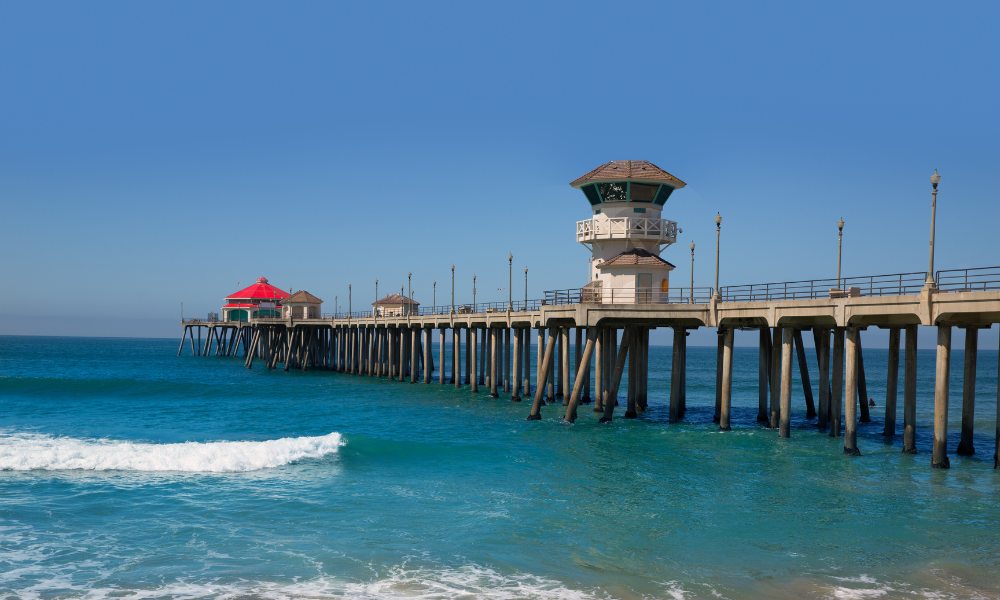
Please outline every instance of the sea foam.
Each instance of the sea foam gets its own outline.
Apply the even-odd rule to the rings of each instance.
[[[286,438],[262,441],[228,441],[171,443],[155,444],[103,439],[83,439],[24,433],[0,434],[0,470],[15,471],[46,470],[132,471],[147,472],[198,472],[211,473],[242,472],[273,468],[304,459],[319,458],[336,453],[343,443],[341,434],[335,432],[322,436]]]

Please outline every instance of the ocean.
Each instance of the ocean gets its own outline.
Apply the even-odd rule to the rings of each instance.
[[[786,440],[757,425],[757,349],[735,349],[732,432],[719,433],[713,423],[715,348],[688,348],[688,414],[681,424],[667,424],[670,348],[652,347],[648,410],[641,418],[600,425],[587,405],[574,426],[561,423],[561,407],[544,407],[542,422],[526,421],[529,405],[449,386],[401,383],[326,372],[247,370],[238,358],[175,356],[177,340],[0,337],[0,598],[691,598],[999,598],[1000,587],[1000,472],[992,470],[998,352],[980,351],[974,457],[955,456],[960,423],[962,351],[953,349],[948,471],[930,469],[934,351],[918,352],[918,455],[901,454],[901,433],[888,443],[882,433],[886,351],[866,347],[869,394],[877,400],[872,423],[859,426],[860,458],[844,457],[841,440],[822,435],[806,417],[801,389],[794,383],[792,437]]]

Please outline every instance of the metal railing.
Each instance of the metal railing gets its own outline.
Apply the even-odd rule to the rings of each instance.
[[[792,299],[812,299],[842,296],[878,296],[914,294],[919,293],[925,282],[925,272],[902,273],[842,278],[839,282],[836,278],[725,286],[720,286],[720,300],[724,302],[745,302]]]
[[[701,303],[708,303],[714,290],[709,287],[683,288],[672,288],[667,291],[662,291],[658,288],[615,288],[586,287],[546,291],[544,302],[547,305],[586,304],[678,304]]]
[[[980,291],[1000,289],[1000,265],[991,267],[984,267],[961,269],[940,270],[936,272],[935,277],[936,286],[939,291],[950,292],[973,291]]]
[[[657,218],[635,217],[595,217],[590,219],[582,220],[577,222],[577,242],[586,242],[594,240],[624,239],[635,238],[649,239],[672,243],[676,240],[677,230],[677,222]]]

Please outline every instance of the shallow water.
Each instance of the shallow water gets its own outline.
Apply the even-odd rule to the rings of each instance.
[[[842,440],[819,434],[809,421],[796,383],[791,440],[756,425],[756,349],[736,349],[732,432],[718,433],[712,422],[715,348],[689,348],[688,418],[681,424],[666,424],[670,350],[651,350],[650,410],[639,419],[599,426],[587,406],[573,427],[559,422],[560,407],[546,407],[541,422],[526,422],[528,406],[439,385],[411,385],[322,372],[247,371],[238,359],[175,357],[176,341],[0,337],[0,597],[219,598],[629,598],[652,597],[701,598],[1000,598],[1000,475],[992,469],[997,353],[980,352],[975,457],[952,457],[951,471],[929,469],[934,353],[919,353],[918,456],[900,454],[901,435],[888,444],[881,435],[886,352],[865,348],[870,393],[878,402],[872,423],[860,426],[861,458],[842,456]],[[962,352],[954,351],[949,447],[956,448],[960,421]]]

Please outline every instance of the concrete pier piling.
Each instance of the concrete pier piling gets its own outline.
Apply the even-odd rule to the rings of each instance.
[[[781,349],[782,339],[782,327],[774,327],[772,331],[770,387],[770,399],[769,428],[774,429],[778,428],[779,424],[780,408],[780,382],[782,363],[782,353]]]
[[[722,373],[721,398],[719,425],[720,431],[727,431],[731,430],[730,418],[732,394],[732,377],[733,355],[734,331],[732,327],[724,329],[723,342]]]
[[[885,410],[885,419],[883,431],[883,436],[890,439],[895,436],[899,362],[900,328],[890,328],[889,333],[889,342],[887,366]]]
[[[844,328],[838,327],[833,330],[833,347],[832,392],[830,404],[829,433],[830,437],[839,437],[841,433],[841,407],[844,397],[845,335]]]
[[[917,375],[916,371],[917,349],[917,325],[909,325],[905,329],[904,376],[904,413],[903,436],[903,447],[902,452],[910,454],[916,454],[916,385]]]
[[[802,331],[796,328],[793,333],[793,340],[798,363],[801,384],[803,389],[804,398],[806,406],[806,419],[812,419],[817,416],[806,356],[805,349],[803,343]]]
[[[830,379],[830,349],[829,345],[830,331],[827,327],[814,328],[814,341],[816,348],[818,366],[819,386],[819,406],[817,426],[821,432],[827,431],[829,427],[831,402]]]
[[[933,468],[950,469],[950,461],[947,452],[947,429],[950,362],[951,338],[951,325],[938,325],[936,365],[936,375],[934,393],[934,424],[932,454],[931,464]]]
[[[790,433],[791,391],[792,349],[794,336],[793,331],[790,327],[782,328],[781,371],[781,376],[779,430],[779,437],[788,438]]]
[[[846,374],[844,408],[844,451],[845,455],[857,456],[861,454],[857,446],[857,428],[858,422],[857,411],[858,407],[857,394],[857,384],[859,373],[858,347],[859,331],[857,327],[848,327],[845,351],[846,357]]]
[[[758,362],[758,411],[756,421],[763,424],[768,422],[768,396],[770,383],[769,379],[770,367],[769,347],[770,341],[770,334],[768,328],[760,328],[758,331],[759,335]]]
[[[973,439],[974,425],[974,415],[976,384],[977,350],[978,342],[978,327],[967,327],[965,331],[964,364],[963,379],[963,396],[961,430],[960,441],[955,454],[966,456],[970,456],[975,454]]]

